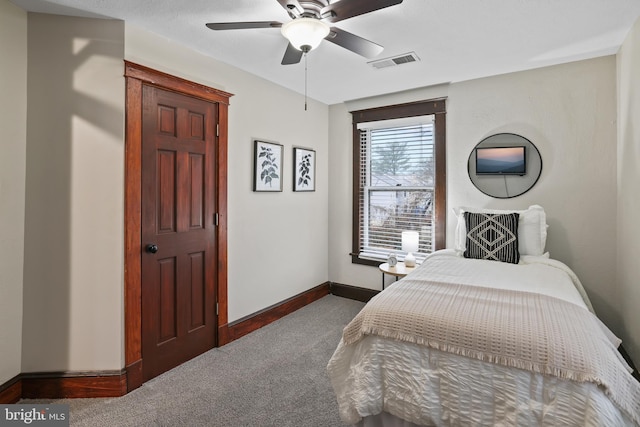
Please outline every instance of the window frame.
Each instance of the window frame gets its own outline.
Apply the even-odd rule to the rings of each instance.
[[[434,219],[435,223],[434,232],[435,236],[434,245],[435,250],[443,249],[446,245],[446,98],[439,98],[430,100],[352,111],[352,130],[353,158],[352,179],[353,183],[352,192],[352,249],[351,253],[352,263],[376,266],[380,264],[379,260],[368,259],[359,257],[360,215],[359,191],[360,179],[360,161],[361,157],[360,146],[360,132],[358,128],[359,123],[430,115],[434,115],[435,182],[434,197]]]

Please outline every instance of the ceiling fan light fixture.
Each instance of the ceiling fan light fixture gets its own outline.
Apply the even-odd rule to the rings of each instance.
[[[325,23],[317,19],[311,18],[297,18],[283,25],[281,29],[283,36],[287,38],[293,47],[304,52],[307,52],[317,47],[321,42],[330,32],[330,27]]]

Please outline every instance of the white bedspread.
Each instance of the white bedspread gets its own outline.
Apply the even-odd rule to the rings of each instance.
[[[349,347],[341,341],[328,366],[328,371],[339,402],[341,416],[346,423],[355,424],[364,417],[385,412],[419,425],[503,426],[524,425],[614,426],[634,425],[630,418],[621,412],[595,384],[574,382],[472,359],[414,344],[400,342],[373,336],[369,336]],[[564,264],[543,257],[525,258],[520,265],[460,258],[451,251],[442,251],[431,256],[426,264],[411,274],[410,280],[423,278],[431,280],[537,292],[565,300],[586,308],[591,306],[577,278]],[[609,339],[617,346],[619,342],[611,333]]]
[[[411,275],[412,279],[421,279],[449,283],[457,283],[474,286],[482,286],[503,289],[511,289],[539,293],[565,300],[581,306],[593,311],[585,291],[577,277],[565,264],[547,257],[523,256],[519,265],[499,262],[463,258],[459,256],[452,250],[442,250],[434,253],[428,257],[428,268],[417,268]]]

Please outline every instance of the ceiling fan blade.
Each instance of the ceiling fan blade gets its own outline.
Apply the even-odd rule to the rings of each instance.
[[[269,28],[280,28],[282,25],[282,23],[274,21],[257,21],[255,22],[238,22],[216,23],[207,23],[206,26],[213,30],[225,30],[246,29]]]
[[[323,8],[320,15],[323,20],[334,23],[346,19],[396,5],[402,3],[403,0],[340,0]],[[286,0],[278,0],[282,2]]]
[[[277,0],[280,5],[286,10],[291,18],[295,19],[299,17],[304,13],[304,9],[297,0]]]
[[[289,43],[286,50],[283,58],[281,64],[284,65],[288,65],[295,64],[299,63],[302,57],[303,52],[293,47],[292,43]]]
[[[367,58],[371,58],[380,54],[384,49],[382,46],[351,33],[340,29],[336,27],[331,27],[329,35],[326,38],[326,40]]]

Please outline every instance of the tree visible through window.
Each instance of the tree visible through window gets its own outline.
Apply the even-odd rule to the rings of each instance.
[[[444,133],[438,141],[435,132],[444,132],[444,101],[409,104],[409,117],[398,120],[406,110],[391,112],[392,120],[367,120],[373,111],[380,117],[379,110],[365,110],[354,113],[354,247],[352,254],[354,263],[378,264],[386,259],[390,252],[405,255],[401,250],[401,232],[407,230],[419,231],[420,248],[417,255],[418,259],[444,246],[444,167]],[[419,116],[415,114],[417,105],[417,111],[428,111],[433,114]],[[439,157],[435,149],[442,150]],[[434,109],[434,104],[441,109]]]

